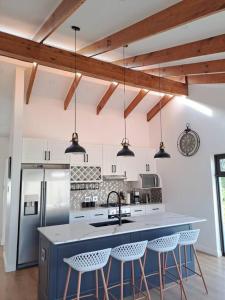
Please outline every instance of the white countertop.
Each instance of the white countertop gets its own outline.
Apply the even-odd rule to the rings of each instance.
[[[198,218],[167,212],[163,213],[159,213],[148,215],[136,217],[128,218],[124,218],[134,221],[134,222],[121,225],[113,225],[102,227],[94,227],[90,225],[91,221],[87,222],[79,222],[72,224],[59,225],[55,226],[42,227],[38,229],[48,240],[54,244],[62,244],[84,240],[91,239],[120,234],[145,230],[149,230],[163,228],[173,226],[177,226],[186,224],[190,224],[202,222],[207,220]]]

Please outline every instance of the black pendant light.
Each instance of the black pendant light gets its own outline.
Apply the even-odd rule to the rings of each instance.
[[[121,142],[122,148],[117,154],[117,156],[129,157],[133,157],[135,156],[134,152],[129,149],[130,143],[129,145],[129,141],[126,136],[126,118],[124,118],[124,122],[125,136]],[[124,96],[124,112],[125,110],[126,106],[125,95],[126,97],[125,82],[126,69],[125,56],[125,48],[129,47],[127,46],[129,45],[125,45],[124,47],[123,45],[123,52],[124,70],[124,84],[123,88]]]
[[[165,151],[165,147],[163,142],[162,125],[162,117],[161,113],[162,107],[162,98],[161,96],[160,103],[160,135],[161,139],[160,143],[159,150],[154,156],[154,158],[169,158],[171,157],[170,154],[169,154]],[[160,65],[159,67],[159,92],[161,89],[161,82],[160,69]]]
[[[66,148],[65,153],[83,154],[87,152],[86,151],[83,147],[79,145],[78,134],[76,131],[76,114],[77,108],[76,101],[77,103],[76,94],[76,89],[74,94],[75,116],[75,130],[73,134],[72,135],[71,145],[70,146]],[[77,75],[77,62],[76,45],[76,37],[77,31],[80,31],[80,28],[76,26],[74,26],[70,27],[74,30],[75,36],[75,61],[74,65],[75,73],[75,79]]]

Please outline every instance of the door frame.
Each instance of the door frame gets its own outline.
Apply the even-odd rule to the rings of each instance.
[[[225,256],[225,229],[223,225],[223,220],[222,216],[223,212],[222,204],[220,194],[220,188],[219,179],[220,177],[224,177],[225,179],[225,170],[223,173],[220,169],[220,165],[219,163],[220,159],[225,159],[225,154],[214,155],[215,167],[215,171],[216,187],[217,197],[218,211],[219,217],[218,215],[219,221],[220,239],[221,243],[221,247],[222,255]]]

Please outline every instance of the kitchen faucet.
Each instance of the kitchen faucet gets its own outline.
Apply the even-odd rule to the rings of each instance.
[[[115,194],[117,195],[118,200],[119,214],[115,216],[115,217],[119,219],[119,225],[122,225],[122,220],[121,205],[121,196],[118,192],[114,191],[112,191],[108,194],[107,199],[107,208],[109,205],[109,201],[110,195],[114,193]]]

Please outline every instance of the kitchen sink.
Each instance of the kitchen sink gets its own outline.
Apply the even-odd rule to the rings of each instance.
[[[119,225],[119,220],[114,220],[110,221],[107,221],[95,223],[91,223],[90,225],[96,227],[101,227],[115,225]],[[122,224],[125,224],[135,222],[130,220],[125,219],[122,219]]]

